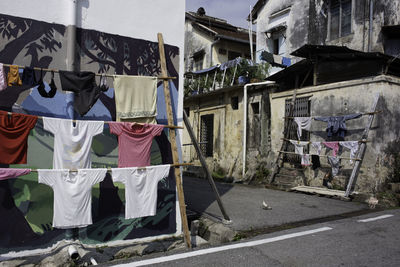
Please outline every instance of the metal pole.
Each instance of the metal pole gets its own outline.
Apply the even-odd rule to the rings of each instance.
[[[204,171],[205,171],[208,180],[214,192],[217,202],[225,220],[227,220],[223,223],[230,223],[231,221],[229,217],[226,212],[215,184],[210,172],[207,166],[207,164],[204,157],[202,153],[198,142],[194,135],[194,133],[189,121],[186,113],[184,109],[183,112],[183,117],[185,125],[193,144],[195,148]]]

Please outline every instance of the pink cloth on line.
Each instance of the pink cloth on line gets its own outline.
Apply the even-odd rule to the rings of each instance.
[[[337,141],[335,142],[323,142],[323,144],[327,147],[332,149],[333,151],[333,156],[336,157],[336,155],[339,149],[339,142]]]
[[[31,169],[27,169],[11,168],[0,168],[0,180],[5,180],[10,178],[14,178],[25,175],[29,174],[31,171]]]
[[[142,167],[150,165],[150,151],[152,142],[154,137],[160,135],[164,127],[163,125],[145,124],[141,125],[141,124],[125,122],[109,122],[110,132],[118,136],[119,152],[118,167]]]

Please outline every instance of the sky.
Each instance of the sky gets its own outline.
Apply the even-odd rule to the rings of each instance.
[[[235,26],[238,26],[244,28],[248,28],[247,16],[249,15],[250,11],[250,5],[253,7],[258,0],[186,0],[186,11],[192,11],[196,12],[199,7],[203,7],[205,10],[207,15],[227,20],[227,22]]]

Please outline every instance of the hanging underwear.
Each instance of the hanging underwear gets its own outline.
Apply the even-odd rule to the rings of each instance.
[[[19,75],[19,67],[16,65],[11,65],[9,71],[7,78],[8,84],[8,86],[20,86],[22,85],[22,81]]]
[[[86,114],[92,107],[98,99],[102,91],[100,87],[96,83],[95,78],[95,74],[92,72],[81,72],[63,71],[59,71],[62,89],[62,90],[74,92],[74,110],[82,116]]]
[[[50,89],[48,93],[45,89],[45,86],[43,80],[43,75],[42,71],[44,71],[41,69],[40,79],[38,83],[39,85],[37,88],[40,95],[45,98],[53,98],[55,95],[57,91],[57,89],[54,80],[54,71],[51,71],[51,80],[50,85],[49,83]]]
[[[34,69],[30,67],[25,67],[23,71],[22,78],[22,84],[27,86],[32,87],[36,86],[38,84],[36,80],[35,73]]]

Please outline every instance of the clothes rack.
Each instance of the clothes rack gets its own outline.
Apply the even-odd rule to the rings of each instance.
[[[32,67],[32,69],[37,70],[42,70],[48,72],[60,73],[58,72],[60,71],[56,69],[40,68],[36,67]],[[100,76],[111,77],[111,78],[118,74],[109,74],[99,73],[95,73],[96,76]],[[162,76],[161,77],[157,77],[158,79],[163,80],[167,80],[176,79],[176,77]],[[7,67],[14,66],[18,66],[18,68],[23,69],[27,66],[14,65],[10,64],[3,64],[3,66]]]
[[[348,160],[361,161],[361,159],[345,157],[336,156],[335,158],[343,159]],[[301,154],[298,154],[294,152],[284,151],[278,151],[276,152],[287,154],[292,154],[301,156]],[[331,157],[335,157],[333,156],[321,155],[305,153],[302,155],[316,155],[320,157],[324,157],[326,158]]]
[[[183,126],[167,125],[159,124],[161,125],[165,128],[178,129],[184,129],[184,127]],[[38,118],[39,119],[43,119],[44,116],[39,116],[27,114],[15,113],[11,112],[7,112],[8,115],[13,115],[13,114],[29,116],[34,116]],[[104,123],[114,123],[117,121],[104,121]],[[138,123],[136,124],[143,125],[144,125],[144,123]],[[59,118],[60,119],[70,120],[71,119]],[[71,121],[75,122],[78,120],[72,120]]]
[[[182,163],[178,164],[170,164],[169,163],[170,167],[175,167],[190,166],[194,164],[191,163]],[[143,169],[143,170],[147,168],[147,167],[151,167],[152,166],[147,166],[145,167],[131,167],[134,168]],[[69,172],[76,172],[79,170],[74,169],[70,169]],[[30,169],[32,173],[33,172],[38,172],[38,169]],[[111,172],[111,169],[113,168],[108,167],[107,170],[107,172]],[[95,168],[90,168],[93,169]],[[155,166],[154,164],[153,166]]]
[[[377,114],[383,112],[381,111],[373,111],[375,112],[371,112],[361,113],[361,115],[372,115]],[[286,116],[282,118],[286,119],[293,119],[297,117],[295,116]],[[316,117],[321,117],[319,116],[304,116],[305,118],[308,117],[314,119]],[[343,116],[341,115],[337,115],[336,116],[332,116],[330,117]]]

